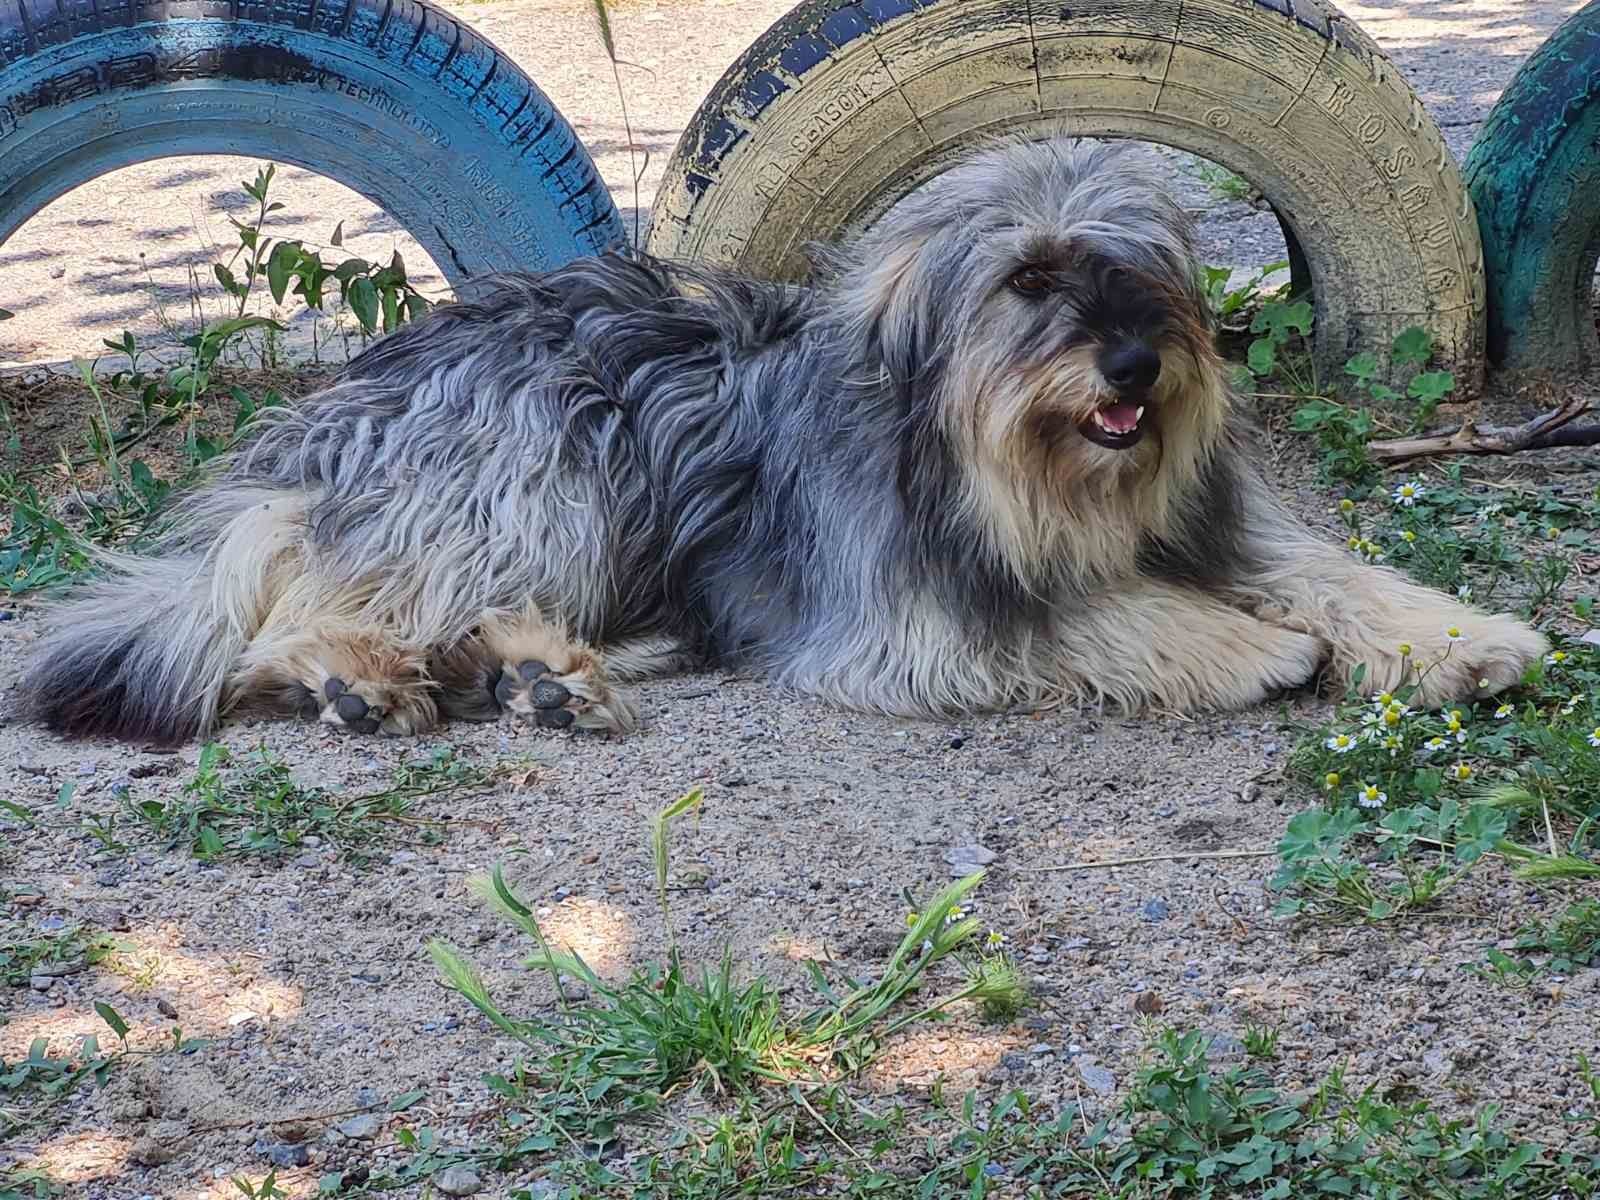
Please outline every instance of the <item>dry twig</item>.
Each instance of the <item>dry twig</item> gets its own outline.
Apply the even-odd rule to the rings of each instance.
[[[1517,426],[1481,426],[1469,419],[1453,430],[1423,436],[1368,442],[1368,453],[1378,463],[1398,463],[1425,457],[1460,454],[1507,455],[1529,450],[1600,444],[1600,424],[1571,425],[1576,418],[1592,410],[1594,396],[1574,395],[1559,407]]]

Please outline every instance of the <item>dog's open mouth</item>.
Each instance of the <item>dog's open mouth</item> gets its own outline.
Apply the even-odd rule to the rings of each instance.
[[[1131,448],[1141,440],[1144,432],[1145,404],[1131,401],[1120,401],[1100,407],[1087,421],[1078,424],[1079,431],[1090,441],[1107,449],[1119,450]]]

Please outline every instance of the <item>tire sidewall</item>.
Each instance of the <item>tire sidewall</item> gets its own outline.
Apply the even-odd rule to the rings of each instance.
[[[873,27],[837,30],[850,10],[833,3],[810,3],[773,27],[719,83],[675,150],[653,213],[648,248],[666,257],[695,257],[747,271],[793,278],[804,269],[803,241],[845,236],[992,134],[1145,137],[1207,157],[1260,185],[1306,255],[1318,299],[1317,356],[1323,371],[1338,371],[1351,354],[1369,349],[1386,363],[1394,336],[1412,323],[1429,326],[1467,391],[1480,380],[1484,331],[1481,246],[1475,217],[1455,163],[1416,98],[1370,45],[1343,26],[1339,38],[1267,8],[1203,0],[1182,7],[1148,1],[1045,11],[1006,0],[933,0],[919,8],[886,0]]]
[[[0,82],[0,242],[50,201],[105,172],[150,159],[181,155],[230,154],[291,163],[342,182],[386,210],[422,244],[453,286],[490,270],[544,268],[604,248],[612,230],[602,226],[589,240],[574,234],[580,218],[537,185],[538,173],[469,104],[350,42],[266,23],[179,18],[85,34],[8,65]]]

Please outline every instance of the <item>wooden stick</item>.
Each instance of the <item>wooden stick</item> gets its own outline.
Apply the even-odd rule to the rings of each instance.
[[[1258,850],[1178,853],[1136,857],[1041,867],[1019,867],[1018,871],[1034,873],[1063,872],[1108,868],[1167,861],[1234,859],[1269,857],[1276,855],[1276,849]]]
[[[1540,415],[1518,426],[1480,426],[1470,419],[1453,430],[1417,437],[1368,442],[1368,453],[1378,463],[1397,463],[1423,457],[1460,454],[1506,455],[1528,450],[1600,444],[1600,425],[1569,426],[1577,417],[1592,410],[1594,397],[1572,396],[1558,408]]]

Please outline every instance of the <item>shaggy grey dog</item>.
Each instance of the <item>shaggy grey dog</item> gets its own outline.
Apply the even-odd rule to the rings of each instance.
[[[41,650],[23,689],[32,713],[58,731],[172,741],[203,735],[236,707],[294,713],[366,732],[418,733],[445,716],[525,715],[545,725],[628,729],[635,709],[615,684],[696,664],[742,661],[788,686],[858,708],[905,715],[959,714],[1057,698],[1178,709],[1242,707],[1329,670],[1342,685],[1361,667],[1375,689],[1418,679],[1421,704],[1508,687],[1543,650],[1542,638],[1511,618],[1477,613],[1318,541],[1290,516],[1252,466],[1247,438],[1216,354],[1187,221],[1149,166],[1128,149],[1052,142],[1002,144],[945,173],[852,244],[827,253],[813,287],[792,289],[624,256],[580,261],[540,277],[505,277],[370,348],[329,389],[280,414],[180,507],[175,532],[153,557],[115,557]]]

